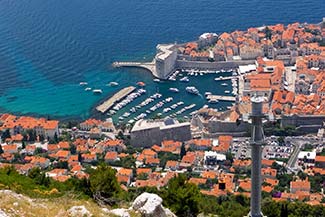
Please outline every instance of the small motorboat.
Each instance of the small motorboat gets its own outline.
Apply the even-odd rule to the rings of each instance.
[[[108,85],[108,86],[113,87],[113,86],[117,86],[120,85],[116,82],[110,82]]]
[[[102,94],[102,90],[100,89],[94,89],[93,92],[95,94]]]
[[[189,82],[189,80],[187,76],[184,77],[179,80],[182,82]]]
[[[141,87],[144,87],[145,85],[145,83],[140,81],[141,82],[137,82],[137,85]]]
[[[175,88],[169,88],[170,91],[176,93],[180,92],[179,91],[179,89]]]

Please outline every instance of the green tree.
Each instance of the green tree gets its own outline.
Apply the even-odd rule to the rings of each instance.
[[[177,216],[196,216],[199,212],[199,203],[201,198],[201,194],[198,187],[195,185],[186,181],[187,177],[183,174],[179,174],[178,176],[170,180],[168,184],[167,189],[162,193],[163,197],[163,201],[165,205],[171,209]]]
[[[45,139],[43,135],[41,134],[40,133],[39,138],[40,142],[43,142]]]
[[[34,155],[37,155],[43,153],[43,149],[41,147],[37,147],[34,152]]]
[[[60,161],[55,164],[55,168],[66,169],[68,169],[69,166],[67,161]]]
[[[32,168],[28,175],[28,176],[34,180],[35,184],[42,185],[46,187],[49,187],[50,185],[50,178],[46,176],[44,172],[40,172],[42,171],[37,167],[33,168]]]
[[[264,31],[265,31],[265,35],[267,39],[271,39],[272,35],[272,32],[267,26]]]
[[[4,153],[3,148],[2,150],[2,145],[0,143],[0,154]]]
[[[133,156],[129,156],[131,155],[121,158],[120,163],[121,166],[125,168],[134,168],[136,167],[135,162],[136,161],[134,157],[133,159]]]
[[[56,144],[57,142],[58,144],[59,140],[57,133],[55,132],[53,139]]]
[[[104,199],[109,199],[108,203],[112,205],[116,203],[116,199],[118,195],[122,190],[117,180],[116,175],[116,170],[115,170],[108,166],[103,164],[100,164],[90,175],[89,181],[90,183],[90,188],[92,193],[95,198],[106,200]]]
[[[9,129],[5,129],[7,130],[3,131],[1,136],[2,140],[3,141],[4,141],[8,138],[12,138],[11,137]]]
[[[76,145],[72,144],[70,144],[70,151],[72,155],[75,155],[77,151]]]
[[[186,144],[182,143],[180,153],[180,159],[184,158],[182,157],[186,155],[186,152],[185,145]]]

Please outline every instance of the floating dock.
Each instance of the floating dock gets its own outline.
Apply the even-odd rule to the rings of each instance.
[[[236,98],[232,96],[228,96],[212,95],[208,95],[207,98],[209,100],[213,100],[224,101],[228,101],[235,102],[236,100]]]
[[[121,100],[128,95],[133,92],[136,88],[134,86],[130,86],[122,89],[107,100],[103,102],[103,103],[96,107],[96,110],[102,113],[104,113],[110,109],[115,103]]]

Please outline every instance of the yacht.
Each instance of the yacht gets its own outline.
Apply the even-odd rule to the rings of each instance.
[[[225,90],[224,93],[230,93],[230,91],[229,90]]]
[[[153,81],[158,83],[161,82],[160,79],[156,79],[158,78],[154,79],[153,80]]]
[[[141,82],[137,82],[137,85],[141,87],[144,87],[145,85],[145,83],[140,81]]]
[[[184,77],[179,80],[182,82],[189,82],[189,80],[187,76]]]
[[[108,85],[108,86],[113,87],[113,86],[117,86],[120,85],[116,82],[110,82]]]
[[[189,93],[197,95],[199,94],[199,91],[193,86],[188,86],[187,88],[186,86],[186,91]]]
[[[179,89],[175,88],[170,88],[168,89],[172,92],[178,93],[179,91]]]
[[[85,86],[89,84],[86,82],[80,82],[79,85],[81,86]]]
[[[218,103],[218,100],[216,99],[210,99],[208,102],[212,104]]]
[[[172,76],[173,77],[168,78],[168,80],[172,81],[176,81],[176,78]]]
[[[210,92],[205,92],[205,96],[212,95],[212,93]]]
[[[220,85],[224,86],[228,86],[228,84],[227,83],[223,83]]]
[[[102,90],[100,89],[94,89],[93,92],[95,94],[102,94]]]
[[[90,91],[91,89],[92,88],[89,87],[85,88],[85,91]]]

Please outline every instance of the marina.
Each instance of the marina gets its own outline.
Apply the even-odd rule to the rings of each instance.
[[[233,70],[210,71],[188,70],[178,70],[171,74],[165,81],[157,78],[146,79],[141,81],[137,79],[132,80],[134,86],[130,86],[121,90],[115,95],[96,108],[100,112],[112,117],[118,124],[131,124],[138,120],[143,119],[161,117],[161,118],[168,117],[186,119],[190,118],[191,114],[195,114],[196,110],[204,106],[214,108],[219,111],[226,110],[236,98],[235,97],[238,93],[238,83],[235,69]],[[111,81],[106,83],[106,87],[122,86],[120,81]],[[215,81],[216,75],[225,79],[216,86]],[[107,90],[103,88],[103,91]]]

